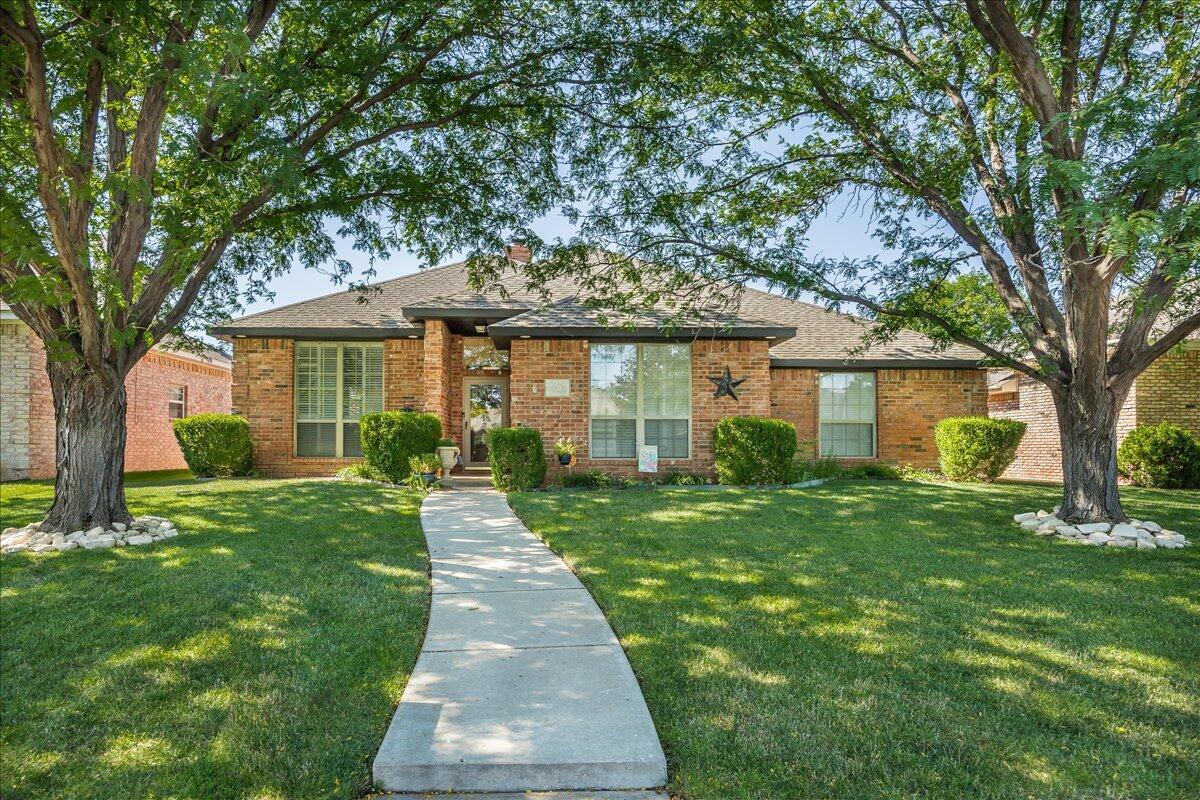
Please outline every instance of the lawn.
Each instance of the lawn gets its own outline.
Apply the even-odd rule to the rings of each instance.
[[[690,800],[820,798],[1175,798],[1200,796],[1200,548],[1150,552],[1088,547],[1040,538],[1012,526],[1012,513],[1055,505],[1055,491],[1041,486],[954,487],[935,484],[857,481],[798,491],[640,491],[529,493],[511,496],[518,514],[574,567],[608,615],[632,661],[668,756],[673,796]],[[1200,492],[1124,490],[1127,511],[1200,540]]]
[[[36,556],[24,553],[0,556],[0,796],[7,798],[356,798],[368,788],[370,764],[420,648],[428,606],[427,560],[414,496],[383,487],[322,481],[218,481],[202,483],[169,475],[131,476],[128,500],[131,512],[163,515],[177,522],[182,535],[151,546]],[[0,528],[39,519],[53,491],[45,482],[0,485]]]

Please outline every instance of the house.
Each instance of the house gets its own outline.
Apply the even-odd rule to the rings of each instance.
[[[988,392],[988,414],[993,417],[1023,421],[1027,427],[1014,460],[1001,477],[1005,479],[1058,483],[1062,481],[1061,460],[1062,453],[1056,412],[1049,390],[1042,384],[1013,370],[995,370],[990,374]],[[1200,338],[1193,336],[1157,360],[1137,378],[1118,416],[1117,435],[1119,443],[1135,426],[1171,422],[1200,436]]]
[[[230,408],[231,361],[222,351],[211,349],[200,355],[173,348],[169,342],[156,346],[131,369],[125,380],[127,399],[127,438],[124,468],[129,472],[187,468],[171,428],[171,419],[201,412],[228,412]],[[5,305],[0,302],[0,480],[55,477],[55,431],[53,403],[45,363],[45,351],[39,338]]]
[[[255,443],[255,468],[270,476],[330,475],[361,454],[357,421],[362,414],[383,409],[423,409],[439,416],[445,435],[459,442],[467,466],[487,463],[486,429],[500,425],[520,425],[539,429],[551,461],[550,480],[561,469],[551,455],[555,440],[569,437],[578,444],[576,468],[636,474],[638,446],[656,445],[659,470],[712,471],[712,430],[719,419],[733,415],[774,416],[795,423],[802,455],[935,466],[937,457],[932,428],[942,417],[986,413],[986,374],[975,351],[960,347],[938,351],[929,340],[913,332],[848,358],[863,333],[863,322],[762,291],[747,289],[736,308],[663,331],[666,308],[612,319],[590,308],[573,281],[558,279],[545,288],[550,300],[526,287],[516,268],[529,259],[528,249],[509,247],[512,269],[501,276],[499,287],[480,292],[469,288],[466,264],[452,264],[381,282],[365,294],[341,292],[242,317],[209,331],[233,342],[233,409],[248,420]],[[714,381],[729,370],[737,395],[716,397]]]

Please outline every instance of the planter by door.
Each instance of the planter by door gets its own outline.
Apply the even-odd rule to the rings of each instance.
[[[463,462],[467,466],[488,464],[488,452],[486,437],[487,430],[508,425],[508,382],[506,378],[489,378],[464,378],[464,417],[465,421]]]

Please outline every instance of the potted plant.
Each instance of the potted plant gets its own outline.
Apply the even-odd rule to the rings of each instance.
[[[439,440],[436,452],[439,459],[443,474],[447,474],[457,465],[460,451],[453,439],[445,438]]]
[[[434,483],[441,471],[441,463],[437,453],[427,453],[410,457],[409,463],[410,469],[414,475],[420,475],[421,480],[426,486]]]
[[[574,460],[574,455],[578,445],[570,437],[558,439],[554,445],[555,453],[557,454],[560,464],[564,466],[570,466]]]

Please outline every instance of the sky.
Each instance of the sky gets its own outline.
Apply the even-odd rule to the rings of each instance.
[[[880,253],[882,247],[869,236],[869,222],[864,208],[844,198],[831,204],[828,210],[809,230],[810,255],[834,258],[845,256],[862,257]],[[263,299],[248,305],[244,313],[248,314],[345,290],[345,285],[334,285],[327,275],[297,266],[288,273],[273,280],[270,285],[275,297],[270,300]],[[375,263],[376,274],[373,283],[414,272],[426,266],[411,253],[397,252],[388,261]],[[554,215],[541,220],[533,227],[544,240],[551,241],[557,237],[568,238],[575,230],[562,216]],[[354,265],[356,277],[368,267],[368,256],[353,249],[349,240],[337,239],[339,256]],[[466,254],[458,254],[445,261],[450,264]]]

